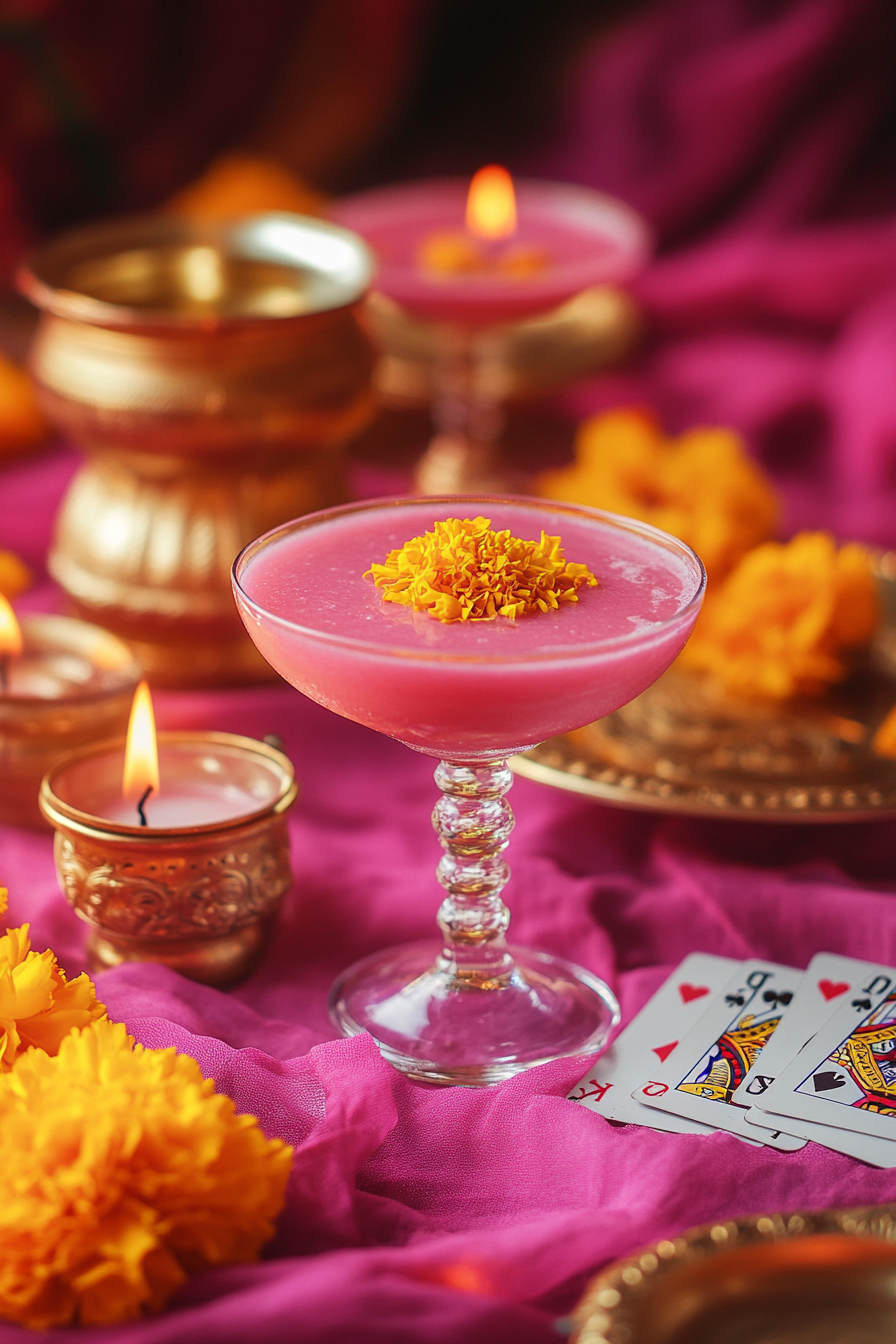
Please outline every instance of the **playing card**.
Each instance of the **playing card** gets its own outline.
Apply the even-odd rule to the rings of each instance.
[[[732,1095],[732,1103],[753,1106],[761,1105],[760,1099],[783,1070],[827,1020],[841,1007],[846,994],[873,978],[878,968],[870,963],[828,953],[819,953],[812,960],[804,973],[786,1013],[764,1048]],[[760,1123],[760,1117],[750,1117],[751,1122]]]
[[[713,1132],[710,1128],[698,1122],[653,1111],[632,1098],[631,1092],[650,1077],[656,1066],[667,1058],[726,984],[738,963],[731,959],[696,953],[687,957],[618,1036],[614,1042],[570,1093],[569,1098],[610,1119],[678,1133]]]
[[[776,1078],[829,1018],[842,1006],[845,994],[871,984],[880,968],[874,964],[828,953],[819,953],[811,961],[779,1026],[732,1097],[734,1103],[752,1104],[744,1116],[751,1127],[775,1130],[782,1124],[781,1118],[760,1110],[764,1096]],[[784,1126],[785,1130],[879,1166],[896,1166],[896,1146],[888,1140],[872,1138],[815,1122],[790,1118]],[[878,999],[888,986],[886,978],[874,993]]]
[[[896,970],[877,966],[873,975],[856,990],[761,1096],[761,1109],[776,1115],[787,1115],[883,1140],[896,1140]]]
[[[791,1003],[802,976],[800,971],[771,963],[755,960],[742,963],[704,1014],[661,1067],[635,1094],[637,1099],[652,1107],[748,1138],[754,1138],[760,1132],[747,1126],[745,1106],[731,1103],[733,1093],[746,1076]],[[791,1152],[805,1145],[804,1139],[777,1131],[760,1131],[763,1143]]]

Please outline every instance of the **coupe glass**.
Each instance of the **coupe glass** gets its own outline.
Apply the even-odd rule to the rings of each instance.
[[[368,501],[302,517],[252,542],[234,562],[234,590],[242,619],[261,653],[284,678],[316,702],[440,760],[434,775],[441,792],[432,819],[444,851],[436,873],[447,894],[437,913],[441,939],[381,950],[342,973],[331,991],[331,1018],[346,1036],[369,1030],[387,1060],[410,1076],[435,1082],[485,1085],[554,1058],[593,1052],[604,1043],[620,1012],[611,990],[592,973],[557,956],[506,944],[510,914],[501,897],[510,872],[503,856],[514,822],[505,796],[512,783],[507,756],[614,711],[653,683],[680,651],[698,614],[706,581],[700,560],[683,543],[645,524],[584,508],[525,497],[453,496]],[[561,535],[568,559],[588,564],[601,584],[558,612],[480,623],[447,625],[383,600],[364,570],[441,518],[485,515],[517,536]]]

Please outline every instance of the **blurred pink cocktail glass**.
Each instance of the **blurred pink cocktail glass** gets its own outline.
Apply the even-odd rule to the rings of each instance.
[[[500,894],[510,872],[502,856],[514,821],[504,796],[512,781],[506,756],[615,710],[649,686],[670,664],[687,639],[703,599],[702,564],[684,544],[646,525],[579,507],[509,496],[369,501],[303,517],[260,538],[244,550],[233,566],[236,601],[251,637],[270,664],[310,699],[441,760],[435,775],[442,792],[433,820],[445,851],[437,873],[448,894],[438,912],[443,944],[413,944],[373,955],[346,971],[334,988],[330,1011],[345,1034],[371,1030],[386,1058],[411,1075],[441,1082],[488,1083],[551,1058],[594,1051],[606,1038],[619,1013],[611,991],[591,973],[557,957],[506,946],[509,914]],[[567,559],[588,565],[600,582],[558,611],[488,622],[446,624],[384,600],[364,571],[443,518],[482,515],[519,537],[537,539],[542,531],[561,537]]]
[[[334,219],[361,235],[377,255],[376,289],[417,320],[433,325],[434,347],[432,411],[436,434],[417,470],[422,494],[455,487],[492,490],[505,477],[494,448],[503,428],[502,327],[550,312],[593,286],[626,284],[644,268],[652,251],[652,236],[642,216],[618,199],[582,187],[556,182],[524,180],[515,183],[515,224],[509,233],[489,240],[470,232],[468,180],[448,179],[403,183],[350,196],[334,204]],[[471,273],[444,273],[427,266],[423,257],[427,241],[444,234],[468,235],[493,259],[516,247],[543,257],[543,264],[522,275],[494,267]]]

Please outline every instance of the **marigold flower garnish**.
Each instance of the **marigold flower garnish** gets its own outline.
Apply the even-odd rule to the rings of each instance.
[[[94,985],[85,973],[68,983],[53,953],[48,950],[39,954],[31,950],[28,923],[18,928],[8,930],[0,940],[0,1074],[9,1071],[19,1056],[32,1045],[54,1056],[69,1032],[105,1017],[105,1008],[96,998]],[[0,888],[0,913],[6,909],[6,888]]]
[[[787,544],[767,543],[754,549],[708,597],[693,634],[678,661],[682,666],[716,675],[730,692],[743,696],[783,699],[796,694],[816,694],[844,677],[848,669],[846,654],[871,641],[879,621],[879,599],[867,549],[853,542],[839,547],[827,533],[800,533]]]
[[[649,412],[624,408],[590,417],[578,429],[575,464],[540,476],[537,491],[547,497],[601,508],[649,522],[681,539],[698,552],[712,581],[723,577],[745,553],[773,535],[778,513],[777,494],[758,466],[749,458],[741,438],[728,428],[693,428],[677,438],[666,438]]]
[[[577,590],[583,586],[597,587],[598,580],[585,565],[566,561],[560,537],[549,537],[542,531],[539,542],[514,538],[508,530],[492,531],[491,520],[480,516],[474,519],[435,521],[433,529],[390,552],[384,564],[373,564],[366,573],[382,591],[383,600],[409,606],[446,623],[461,621],[490,621],[500,616],[514,620],[525,614],[557,610],[561,604],[578,601]]]
[[[251,1115],[237,1115],[232,1100],[215,1093],[213,1080],[204,1080],[196,1061],[171,1049],[153,1050],[135,1044],[123,1025],[101,1021],[66,1037],[55,1059],[35,1049],[20,1057],[11,1072],[0,1078],[0,1315],[37,1330],[71,1323],[105,1326],[160,1309],[186,1276],[208,1266],[253,1260],[272,1233],[290,1171],[292,1149],[278,1139],[267,1140]]]

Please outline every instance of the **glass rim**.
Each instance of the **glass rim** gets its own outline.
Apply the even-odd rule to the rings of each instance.
[[[706,572],[702,560],[689,545],[649,523],[587,506],[515,494],[447,494],[427,496],[384,496],[353,502],[306,514],[271,529],[244,546],[234,560],[231,571],[232,583],[239,604],[282,629],[340,648],[392,658],[430,663],[443,662],[501,666],[533,662],[556,663],[575,661],[651,643],[686,621],[702,603],[706,586]],[[508,504],[567,514],[575,518],[595,520],[654,542],[664,549],[677,552],[681,558],[693,565],[698,580],[692,597],[672,616],[658,622],[649,629],[577,644],[564,651],[535,650],[524,653],[471,653],[401,648],[384,643],[321,631],[278,615],[250,597],[240,579],[252,558],[284,537],[331,520],[369,511],[425,506],[484,506]]]

